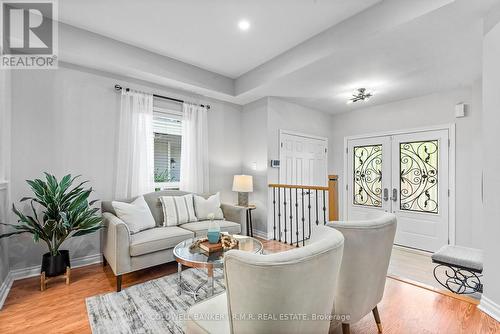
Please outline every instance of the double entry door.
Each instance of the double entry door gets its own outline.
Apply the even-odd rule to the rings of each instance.
[[[428,251],[435,251],[448,242],[449,196],[449,130],[436,130],[347,140],[347,184],[346,188],[347,210],[347,220],[361,220],[373,217],[382,211],[395,213],[398,221],[395,244]]]

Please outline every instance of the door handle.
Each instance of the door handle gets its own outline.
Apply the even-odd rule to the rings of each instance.
[[[392,197],[390,199],[395,202],[397,201],[397,194],[398,196],[397,189],[395,188],[393,188],[392,193]]]
[[[383,195],[383,199],[384,201],[388,201],[389,199],[389,190],[386,188],[384,188]]]

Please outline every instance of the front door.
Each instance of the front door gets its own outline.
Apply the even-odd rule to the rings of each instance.
[[[348,164],[347,197],[347,220],[367,219],[374,216],[381,211],[396,213],[398,221],[395,244],[430,251],[435,251],[448,242],[449,174],[449,151],[449,130],[438,130],[348,140],[347,153]]]

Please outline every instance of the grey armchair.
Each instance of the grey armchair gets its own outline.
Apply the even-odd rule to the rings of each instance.
[[[369,313],[373,313],[379,332],[383,331],[377,307],[383,296],[388,268],[397,225],[396,218],[394,214],[385,214],[381,217],[376,219],[364,221],[332,222],[326,225],[341,232],[345,239],[344,251],[335,297],[335,304],[333,313],[340,315],[349,315],[350,318],[342,323],[343,334],[350,334],[350,325],[357,322]]]
[[[231,250],[225,255],[224,268],[226,292],[199,303],[190,308],[186,325],[188,334],[211,333],[217,334],[230,333],[301,333],[329,333],[329,317],[334,301],[334,291],[331,287],[336,283],[342,256],[343,240],[341,233],[327,227],[319,227],[321,236],[303,247],[276,254],[267,255],[253,254],[241,251]],[[304,315],[304,318],[282,318],[291,315]]]

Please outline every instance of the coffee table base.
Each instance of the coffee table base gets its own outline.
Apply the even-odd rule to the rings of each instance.
[[[209,297],[213,295],[214,291],[214,277],[213,268],[207,268],[207,274],[208,278],[207,281],[200,283],[196,288],[192,288],[184,282],[182,280],[182,273],[183,265],[180,263],[178,263],[178,294],[179,296],[184,292],[192,296],[196,302],[199,295],[199,290],[206,284],[208,284],[208,288],[207,295]]]

